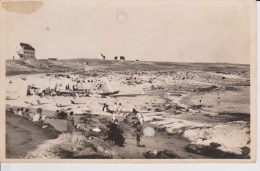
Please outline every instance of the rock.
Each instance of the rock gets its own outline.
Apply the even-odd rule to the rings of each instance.
[[[156,151],[157,152],[151,151],[147,151],[149,152],[144,152],[143,155],[146,159],[156,159],[158,152]]]
[[[147,159],[177,159],[181,158],[180,156],[173,151],[169,150],[160,151],[154,150],[151,151],[145,152],[144,151],[143,156]]]
[[[184,131],[184,129],[166,129],[168,135],[181,135]]]
[[[99,120],[100,122],[106,124],[104,123],[108,123],[108,119],[106,118],[100,118]]]
[[[163,132],[167,129],[166,128],[162,126],[157,126],[159,127],[155,127],[156,131],[159,132]]]
[[[192,144],[194,143],[188,144],[185,148],[185,150],[189,152],[206,156],[216,158],[226,159],[224,158],[233,159],[245,159],[250,158],[249,155],[250,149],[247,147],[243,147],[242,152],[242,154],[238,154],[231,152],[223,151],[217,148],[221,146],[220,144],[212,142],[210,146],[199,144]]]
[[[174,159],[178,158],[182,158],[180,156],[173,151],[171,150],[165,150],[162,152],[170,158],[172,159],[176,158]]]
[[[72,157],[74,154],[74,152],[64,149],[60,147],[55,151],[54,150],[54,154],[58,156],[63,159],[67,159],[72,158]]]
[[[184,109],[180,109],[180,111],[185,112],[190,111],[188,109],[182,108]]]
[[[213,142],[211,142],[210,145],[210,147],[215,148],[217,148],[221,146],[221,144]]]
[[[250,148],[245,146],[246,147],[242,147],[242,149],[241,147],[242,153],[243,158],[250,158],[249,154],[250,156]]]
[[[197,154],[202,154],[202,153],[201,149],[204,147],[202,145],[192,144],[188,144],[185,148],[186,151]]]
[[[159,112],[163,111],[159,108],[154,109],[155,112]]]
[[[176,115],[182,114],[182,112],[180,111],[176,111],[175,114]]]

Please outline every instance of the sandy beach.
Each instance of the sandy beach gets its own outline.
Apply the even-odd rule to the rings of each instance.
[[[234,65],[224,72],[221,64],[218,69],[211,70],[204,65],[188,70],[184,70],[182,65],[175,66],[174,71],[170,66],[166,65],[167,70],[162,70],[163,63],[146,63],[134,64],[130,62],[111,62],[107,64],[97,64],[93,62],[90,70],[72,72],[63,74],[55,73],[43,73],[6,76],[6,83],[7,90],[6,97],[7,111],[11,108],[15,110],[21,107],[29,109],[32,117],[38,107],[43,109],[43,115],[48,117],[44,122],[60,132],[59,136],[46,133],[47,128],[36,128],[32,123],[9,112],[6,113],[7,139],[7,158],[64,158],[64,155],[58,155],[56,151],[66,145],[67,158],[89,158],[93,157],[131,159],[140,159],[152,157],[159,158],[202,158],[250,158],[250,95],[250,87],[247,66],[238,66]],[[115,103],[122,103],[121,115],[116,116],[122,129],[125,140],[124,147],[110,146],[108,142],[101,138],[105,135],[106,125],[112,118],[111,113],[102,111],[103,104],[107,104],[111,109]],[[70,95],[47,95],[43,97],[35,95],[27,96],[28,85],[35,85],[39,91],[49,88],[54,89],[55,85],[68,85],[72,87],[75,79],[84,80],[80,86],[90,88],[89,96],[74,97]],[[144,116],[143,129],[150,127],[156,131],[155,136],[142,138],[143,147],[137,147],[131,117],[127,121],[123,120],[123,115],[131,113],[134,107]],[[102,129],[100,133],[92,133],[91,138],[76,132],[71,135],[67,135],[66,119],[53,119],[57,110],[74,111],[75,124],[83,124],[89,129]],[[118,90],[118,94],[102,97],[93,84],[104,81],[109,82],[109,89]],[[74,139],[79,145],[81,150],[76,150],[68,144]],[[65,61],[68,67],[75,67],[75,61]],[[150,66],[151,71],[146,71],[147,67],[140,68],[145,65]],[[137,70],[132,70],[133,64],[135,68],[141,67]],[[121,67],[125,67],[130,64],[123,72]],[[21,135],[18,142],[15,137]],[[82,145],[83,141],[89,145]],[[105,118],[105,122],[101,121]]]

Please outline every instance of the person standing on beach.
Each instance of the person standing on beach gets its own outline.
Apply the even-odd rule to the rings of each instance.
[[[198,105],[199,111],[199,113],[201,113],[202,105],[202,97],[201,95],[199,102],[199,107]]]
[[[137,108],[135,106],[132,110],[131,114],[133,115],[131,116],[137,116],[135,115],[139,112],[135,109]]]
[[[33,117],[33,118],[32,122],[37,125],[42,126],[43,125],[42,114],[42,108],[38,108],[37,111],[37,112]]]
[[[202,96],[201,95],[199,102],[201,106],[202,104]]]
[[[121,147],[125,146],[124,145],[125,139],[122,134],[123,132],[124,131],[120,128],[119,128],[118,124],[118,120],[116,118],[115,120],[112,124],[112,122],[110,122],[109,127],[108,140],[110,141],[110,145],[112,146],[117,145]]]
[[[54,119],[58,119],[58,117],[60,113],[59,109],[58,111],[57,109],[53,117]]]
[[[109,120],[108,131],[108,139],[111,146],[114,146],[115,142],[115,139],[117,126],[114,122],[110,122]]]
[[[73,112],[71,111],[67,117],[67,130],[70,134],[74,132],[75,131],[74,120]]]
[[[42,109],[40,108],[38,108],[36,113],[33,117],[32,122],[36,122],[40,121],[42,116],[41,117],[42,113]]]
[[[137,147],[141,147],[143,146],[139,143],[141,142],[142,128],[141,123],[138,123],[136,127],[136,137]]]
[[[218,93],[218,98],[217,99],[219,105],[221,98],[220,100],[220,95]]]
[[[28,107],[27,110],[26,108],[23,114],[23,115],[26,119],[30,120],[29,111]]]
[[[144,119],[144,118],[143,114],[139,113],[140,115],[139,122],[140,120],[141,125],[143,125]]]
[[[15,114],[21,116],[23,116],[22,110],[24,109],[22,108],[18,108]]]
[[[142,127],[144,120],[144,119],[143,115],[139,112],[138,111],[137,115],[139,122]]]
[[[121,115],[122,110],[122,106],[120,102],[118,108],[117,114],[118,112],[118,115]]]
[[[112,121],[114,122],[116,118],[116,115],[118,111],[118,107],[116,102],[115,102],[112,116]]]
[[[109,112],[110,111],[109,108],[108,104],[104,103],[103,106],[102,111],[105,112]]]
[[[107,104],[105,102],[103,105],[102,111],[105,112],[106,112]]]

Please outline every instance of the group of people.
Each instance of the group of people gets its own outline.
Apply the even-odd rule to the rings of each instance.
[[[12,108],[10,108],[10,111],[14,114],[25,118],[31,121],[36,125],[43,127],[41,128],[45,128],[48,126],[44,124],[44,122],[47,118],[47,116],[42,115],[42,109],[40,108],[37,109],[35,114],[34,115],[31,111],[30,113],[30,109],[21,107],[22,108],[17,108],[16,110]]]
[[[122,129],[118,127],[118,119],[115,117],[118,115],[123,115],[125,121],[126,119],[127,121],[128,116],[132,116],[137,117],[138,121],[136,125],[135,124],[135,128],[134,132],[136,133],[136,138],[137,146],[139,147],[143,146],[139,143],[141,142],[142,128],[144,120],[144,116],[139,112],[137,111],[136,106],[134,107],[130,113],[122,113],[122,104],[120,103],[115,102],[113,107],[112,110],[110,109],[108,104],[104,103],[102,109],[102,111],[107,112],[112,114],[112,120],[109,125],[108,128],[109,129],[108,138],[111,144],[112,145],[117,144],[115,145],[123,146],[123,143],[125,140],[122,134],[123,132],[123,130]]]
[[[45,122],[46,118],[65,119],[67,120],[66,124],[68,133],[72,133],[76,131],[75,123],[74,118],[74,114],[71,110],[70,112],[62,110],[57,110],[55,115],[52,117],[48,117],[43,115],[42,113],[43,111],[41,107],[37,109],[35,114],[28,109],[26,108],[17,108],[16,110],[12,108],[9,108],[11,112],[22,117],[24,117],[31,121],[32,121],[33,124],[40,126],[44,128],[48,126]],[[110,145],[117,145],[121,147],[125,146],[124,145],[125,139],[123,135],[123,130],[119,125],[119,121],[116,117],[116,115],[120,115],[122,111],[122,104],[120,103],[114,103],[114,108],[112,112],[112,119],[107,126],[108,131],[107,136],[110,143]],[[142,134],[142,125],[144,120],[142,114],[135,109],[134,107],[131,113],[132,116],[136,116],[138,118],[138,122],[135,128],[137,146],[140,147],[140,143]],[[103,111],[110,111],[108,104],[104,104],[103,107]]]
[[[66,119],[68,115],[68,111],[67,111],[63,109],[59,110],[57,110],[54,117],[56,119]]]
[[[220,94],[217,94],[217,102],[219,105],[221,101]],[[199,99],[199,104],[202,105],[203,98],[202,95]]]
[[[45,120],[48,118],[62,119],[66,119],[67,121],[67,132],[71,133],[75,131],[75,127],[73,113],[74,115],[73,111],[69,112],[69,114],[64,110],[57,110],[56,113],[54,117],[48,117],[42,114],[42,108],[39,108],[37,109],[35,114],[32,113],[29,108],[25,108],[21,107],[23,108],[18,108],[16,109],[10,108],[10,111],[14,114],[25,118],[31,121],[32,121],[33,124],[40,126],[43,128],[46,128],[47,126],[47,124],[45,124]]]
[[[123,136],[123,129],[120,128],[118,124],[118,119],[116,119],[112,122],[109,122],[108,127],[108,139],[110,143],[110,145],[117,145],[121,147],[124,147],[125,138]]]
[[[115,122],[116,116],[117,115],[121,115],[122,111],[122,107],[121,103],[117,104],[117,102],[115,102],[112,116],[112,121]]]
[[[112,122],[114,122],[116,118],[116,116],[118,116],[122,115],[124,118],[125,121],[129,115],[136,116],[137,116],[138,119],[141,125],[143,124],[144,120],[144,119],[143,115],[139,112],[137,111],[136,106],[133,108],[131,113],[125,113],[123,114],[122,110],[123,108],[121,103],[119,103],[115,102],[113,107],[112,110],[110,109],[108,104],[106,103],[103,104],[102,109],[103,112],[107,112],[112,114]]]
[[[104,103],[102,109],[103,112],[111,113],[112,115],[112,121],[114,122],[116,118],[117,115],[122,115],[122,104],[120,103],[117,104],[117,102],[115,102],[113,107],[114,108],[110,109],[108,104]]]
[[[124,147],[125,137],[124,139],[123,133],[123,129],[120,128],[118,124],[118,118],[117,120],[116,118],[114,122],[109,122],[108,129],[108,139],[110,143],[110,145],[117,145],[121,147]],[[140,144],[142,135],[143,134],[142,130],[142,126],[140,122],[138,122],[136,126],[134,131],[136,136],[136,139],[137,147],[143,147],[145,146]]]

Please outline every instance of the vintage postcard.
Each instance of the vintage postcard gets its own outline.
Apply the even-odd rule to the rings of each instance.
[[[140,163],[210,162],[251,163],[256,161],[256,4],[255,0],[112,0],[53,0],[33,0],[29,1],[5,0],[1,1],[1,82],[1,138],[1,162],[89,162],[102,163],[107,162]]]

